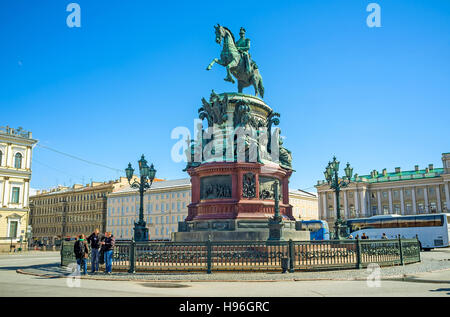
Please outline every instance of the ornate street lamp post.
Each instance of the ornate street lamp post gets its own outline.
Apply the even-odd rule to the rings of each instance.
[[[335,234],[335,239],[340,239],[342,236],[342,229],[344,226],[344,222],[341,218],[340,209],[339,194],[341,189],[348,186],[353,173],[353,168],[351,168],[349,162],[344,170],[346,176],[339,180],[338,174],[340,162],[336,160],[336,157],[333,157],[333,161],[328,163],[324,173],[326,179],[331,188],[334,192],[336,196],[336,211]]]
[[[140,174],[140,181],[136,181],[136,180],[131,183],[133,176],[134,170],[130,162],[125,170],[127,178],[131,188],[139,189],[140,198],[139,217],[139,221],[134,223],[134,241],[148,241],[148,229],[144,220],[144,204],[143,202],[144,192],[151,187],[152,184],[155,177],[156,171],[152,163],[149,168],[143,154],[141,158],[138,162]]]
[[[271,218],[269,218],[269,236],[268,241],[283,241],[284,239],[282,230],[284,226],[283,219],[280,213],[279,204],[279,181],[277,180],[273,183],[272,187],[274,195],[274,216]]]

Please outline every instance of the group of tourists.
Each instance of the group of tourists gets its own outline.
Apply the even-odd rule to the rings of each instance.
[[[115,243],[115,239],[111,232],[107,232],[101,237],[99,233],[99,229],[96,229],[88,238],[84,234],[80,234],[74,245],[74,250],[79,272],[84,275],[87,273],[87,260],[89,256],[89,249],[91,252],[91,274],[96,274],[99,270],[99,264],[105,264],[105,274],[112,274],[112,259]]]
[[[360,238],[359,237],[359,235],[356,235],[355,239],[365,239],[369,239],[369,235],[368,237],[364,232]],[[388,239],[387,235],[385,234],[387,233],[383,233],[381,239]],[[353,239],[353,236],[351,235],[350,234],[349,239]]]

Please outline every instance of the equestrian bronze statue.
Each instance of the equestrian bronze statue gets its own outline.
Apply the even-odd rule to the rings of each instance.
[[[215,58],[208,66],[206,70],[210,70],[215,63],[217,63],[225,67],[227,71],[227,77],[223,80],[235,83],[232,75],[238,80],[238,92],[242,94],[243,88],[253,85],[256,96],[260,95],[262,99],[264,96],[264,88],[261,76],[259,72],[258,67],[249,54],[250,44],[250,40],[245,37],[245,28],[240,28],[240,38],[236,43],[232,32],[227,28],[218,24],[215,27],[216,42],[220,45],[223,41],[223,47],[220,55],[220,59]]]

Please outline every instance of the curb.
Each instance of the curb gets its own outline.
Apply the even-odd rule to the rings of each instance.
[[[351,278],[300,278],[284,279],[262,280],[206,280],[202,279],[194,280],[189,279],[187,280],[169,280],[147,279],[116,278],[98,278],[91,276],[80,276],[80,279],[84,280],[105,281],[131,282],[142,283],[150,282],[155,283],[193,283],[218,282],[233,283],[240,282],[255,283],[288,282],[302,282],[325,281],[364,281],[368,279],[359,277]],[[450,281],[426,280],[418,279],[413,276],[403,275],[394,275],[382,277],[381,280],[388,281],[402,281],[406,282],[429,283],[443,284],[450,283]],[[64,278],[68,276],[61,274],[59,275],[52,275],[26,272],[19,269],[15,271],[20,274],[49,278]],[[437,271],[431,271],[426,273],[432,273]]]
[[[63,275],[56,275],[40,274],[36,273],[26,272],[21,269],[17,269],[16,272],[17,273],[27,275],[42,277],[53,278],[61,278],[65,276]]]
[[[117,278],[97,278],[93,276],[80,276],[80,279],[103,281],[126,281],[135,282],[172,283],[218,282],[248,282],[259,283],[263,282],[267,283],[274,282],[286,282],[319,281],[364,281],[368,278],[354,277],[356,278],[299,278],[283,279],[261,280],[221,280],[201,279],[173,280],[145,279]],[[402,275],[394,275],[382,277],[381,280],[390,281],[401,281],[408,282],[425,283],[448,284],[450,281],[422,279],[413,275],[400,274]],[[49,278],[64,278],[68,276],[63,274],[56,275],[27,272],[21,269],[17,269],[16,273],[27,275]],[[450,268],[443,269],[425,272],[422,273],[432,273],[450,270]]]

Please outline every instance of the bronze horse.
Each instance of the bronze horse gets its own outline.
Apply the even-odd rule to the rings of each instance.
[[[251,61],[249,71],[246,70],[245,58],[244,59],[236,46],[234,37],[231,31],[227,28],[217,24],[215,27],[216,43],[221,44],[223,39],[223,47],[221,52],[220,59],[215,58],[208,66],[206,70],[210,70],[215,62],[225,67],[227,71],[227,77],[223,80],[235,83],[235,81],[231,75],[233,75],[238,81],[238,92],[242,93],[244,87],[247,87],[253,85],[256,96],[260,95],[263,99],[264,95],[264,88],[261,75],[255,62]]]

